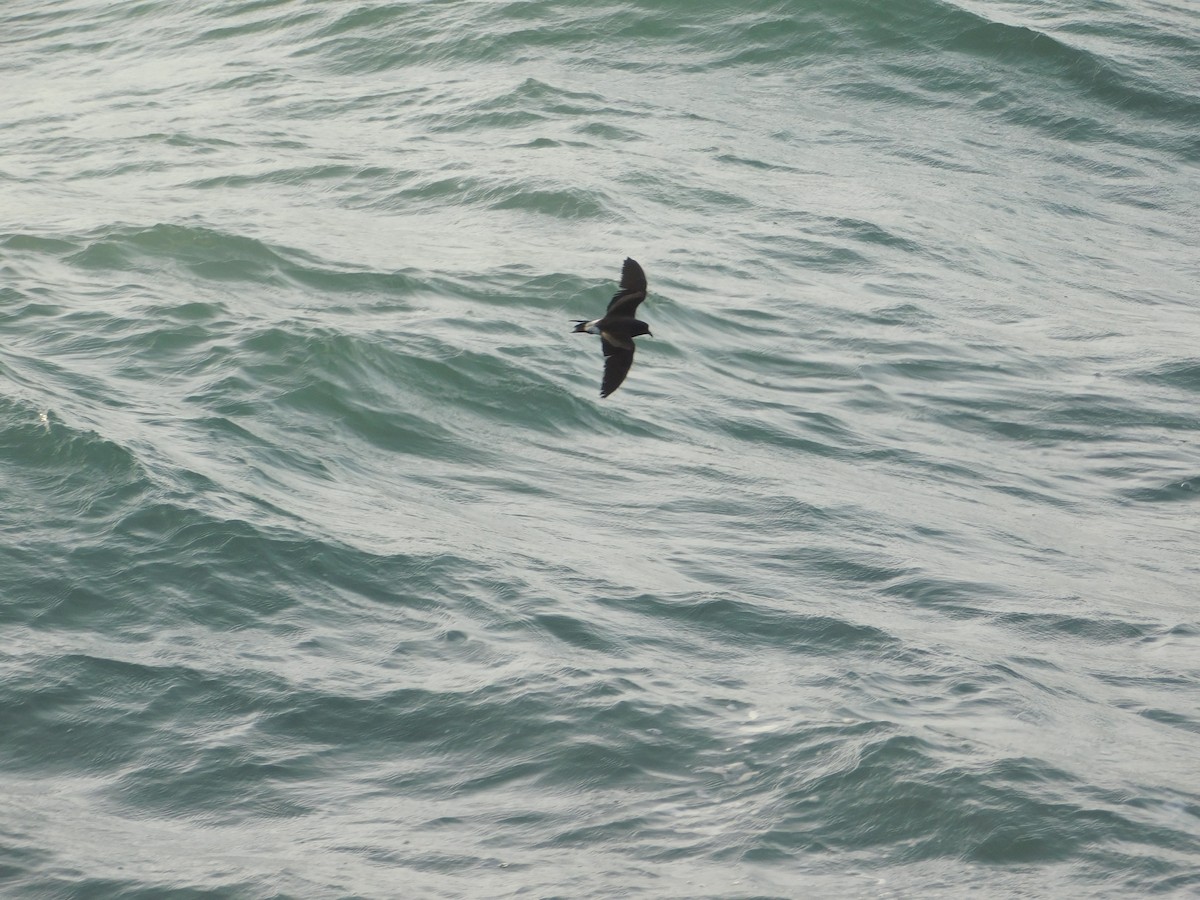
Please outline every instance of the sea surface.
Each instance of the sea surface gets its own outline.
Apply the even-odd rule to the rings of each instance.
[[[6,0],[0,8],[0,890],[2,898],[1105,898],[1200,897],[1200,7],[1186,0],[687,0],[353,2],[349,0]],[[627,255],[643,264],[651,285],[634,367],[619,392],[600,400],[600,341],[569,328],[604,311]]]

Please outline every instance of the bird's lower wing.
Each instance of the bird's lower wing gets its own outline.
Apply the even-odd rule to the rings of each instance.
[[[603,333],[601,337],[602,346],[605,357],[605,366],[600,396],[606,397],[617,389],[625,379],[632,364],[634,355],[634,345],[631,340],[619,339],[614,340],[612,336]]]

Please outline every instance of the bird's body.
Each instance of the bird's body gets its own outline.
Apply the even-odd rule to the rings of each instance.
[[[613,297],[603,317],[591,321],[577,320],[573,332],[600,335],[605,361],[605,366],[600,395],[606,397],[617,389],[624,380],[632,364],[635,348],[633,337],[651,334],[649,326],[635,317],[637,307],[647,296],[647,281],[641,266],[631,258],[625,258],[619,290]]]

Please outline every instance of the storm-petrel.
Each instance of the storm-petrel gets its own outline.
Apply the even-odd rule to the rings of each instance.
[[[605,366],[600,395],[603,398],[614,392],[624,380],[632,364],[635,350],[633,338],[642,335],[652,335],[647,324],[635,318],[637,307],[647,296],[647,279],[641,267],[633,258],[626,258],[623,265],[619,290],[612,298],[603,317],[592,321],[578,320],[572,333],[600,334],[605,361]]]

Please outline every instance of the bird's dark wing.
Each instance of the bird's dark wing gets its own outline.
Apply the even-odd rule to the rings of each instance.
[[[625,379],[632,364],[635,348],[632,340],[619,337],[602,332],[601,339],[605,362],[601,393],[602,398],[606,397],[617,389]]]
[[[614,295],[607,308],[607,316],[633,317],[639,304],[647,297],[647,282],[646,277],[640,265],[631,258],[627,258],[624,262],[620,284],[620,290]]]

